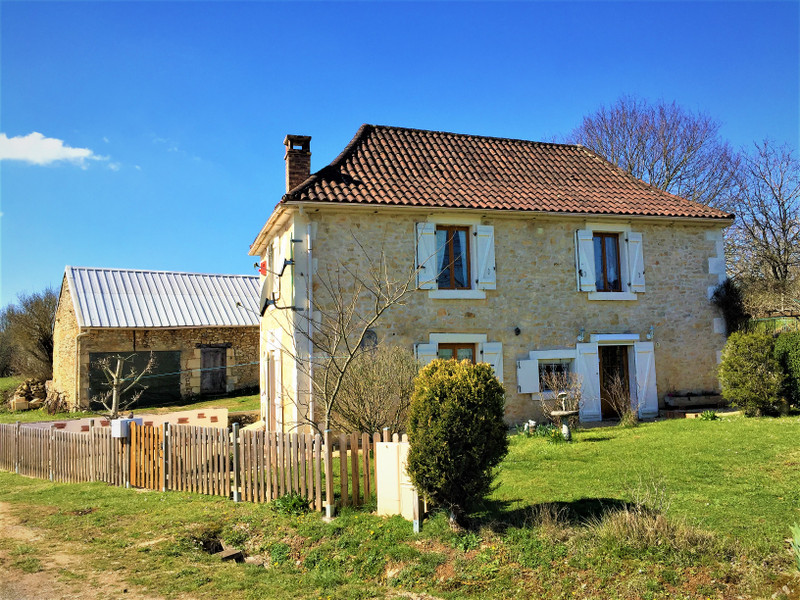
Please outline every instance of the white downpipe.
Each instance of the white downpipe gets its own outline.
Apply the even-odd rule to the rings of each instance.
[[[312,227],[310,222],[307,226],[307,297],[308,303],[307,310],[307,326],[309,369],[309,416],[312,421],[315,419],[313,387],[314,366],[313,359],[313,333],[312,322],[314,317],[313,310],[313,279],[312,244],[311,237]]]

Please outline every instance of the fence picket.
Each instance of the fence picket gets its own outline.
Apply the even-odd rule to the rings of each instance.
[[[358,506],[359,504],[359,442],[357,433],[352,433],[350,439],[351,451],[350,449],[352,486],[352,506]]]
[[[346,434],[340,434],[339,439],[340,467],[340,500],[342,506],[346,506],[349,504],[348,499],[348,478],[347,455],[348,439]]]

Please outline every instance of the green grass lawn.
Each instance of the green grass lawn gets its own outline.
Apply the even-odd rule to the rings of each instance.
[[[211,400],[206,400],[193,403],[160,407],[145,407],[132,410],[136,414],[162,414],[172,412],[210,408],[226,408],[231,412],[260,410],[260,399],[258,394],[245,396],[228,397]],[[96,413],[84,412],[77,412],[59,413],[52,415],[43,410],[11,411],[5,406],[0,406],[0,423],[31,422],[77,419],[91,417]],[[1,384],[6,379],[0,379]]]
[[[24,378],[16,376],[9,377],[4,377],[0,378],[0,403],[10,396],[11,392],[19,386],[24,380]]]
[[[642,484],[655,483],[669,502],[668,513],[757,548],[777,550],[787,536],[787,525],[800,520],[800,418],[765,419],[747,419],[743,417],[724,417],[716,421],[684,419],[642,424],[635,428],[599,428],[578,432],[576,444],[551,445],[519,436],[512,438],[512,450],[500,474],[501,485],[495,496],[510,503],[511,508],[543,502],[574,503],[582,499],[626,500]]]
[[[0,548],[17,557],[10,568],[38,568],[29,556],[47,565],[47,551],[68,550],[86,557],[83,566],[68,576],[90,582],[94,571],[112,572],[137,588],[172,597],[257,599],[329,598],[342,600],[427,593],[426,598],[589,598],[652,599],[795,598],[800,582],[784,543],[792,522],[800,522],[800,417],[776,419],[729,418],[711,422],[688,420],[645,424],[633,429],[601,428],[577,432],[575,444],[549,445],[543,438],[512,437],[510,453],[500,470],[499,485],[482,513],[473,515],[473,529],[459,533],[450,532],[443,512],[426,519],[421,535],[412,534],[411,525],[399,518],[382,519],[363,511],[347,511],[328,524],[317,514],[286,516],[264,505],[235,504],[227,500],[182,493],[137,492],[98,484],[55,484],[0,472],[0,500],[41,534],[21,551],[13,540],[0,540]],[[269,567],[222,563],[202,551],[202,544],[219,538],[260,557]],[[638,495],[646,506],[623,510]],[[788,596],[781,591],[784,585],[795,591]]]
[[[134,412],[163,414],[161,413],[210,408],[227,408],[230,412],[249,411],[260,410],[260,396],[256,393],[255,395],[227,397],[179,405],[160,407],[145,407],[134,410]]]

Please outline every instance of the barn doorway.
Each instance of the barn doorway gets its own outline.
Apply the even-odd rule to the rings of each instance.
[[[227,390],[227,379],[226,374],[227,364],[226,347],[201,347],[201,395],[224,394]]]
[[[621,395],[630,403],[630,378],[628,352],[630,346],[622,345],[602,345],[598,347],[599,351],[601,400],[601,414],[603,420],[620,418],[613,405],[613,397]]]

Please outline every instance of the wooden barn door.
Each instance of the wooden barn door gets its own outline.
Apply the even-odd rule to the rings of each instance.
[[[220,394],[226,392],[226,348],[222,347],[207,347],[201,349],[201,394]]]

